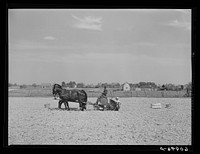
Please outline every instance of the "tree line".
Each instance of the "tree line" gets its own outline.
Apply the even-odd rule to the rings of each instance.
[[[184,85],[177,85],[169,83],[168,84],[158,85],[156,83],[152,82],[141,82],[137,83],[129,83],[131,89],[140,88],[150,88],[160,90],[170,90],[174,91],[186,89],[191,90],[192,88],[192,83],[190,82]],[[101,88],[105,87],[110,88],[121,88],[123,84],[117,83],[119,82],[107,83],[89,84],[82,83],[77,83],[74,81],[67,82],[63,81],[64,82],[61,82],[62,87],[75,88]],[[25,88],[29,86],[35,87],[42,86],[35,83],[34,83],[31,85],[27,85],[25,84],[19,85],[15,83],[14,84],[10,83],[8,83],[9,88],[10,87],[15,86],[19,86],[21,88]]]
[[[137,88],[149,88],[161,90],[173,90],[171,91],[187,89],[191,90],[192,88],[192,83],[190,82],[184,85],[177,85],[169,83],[167,84],[157,85],[156,83],[152,82],[141,82],[137,83],[129,83],[129,84],[132,89]],[[75,81],[71,81],[67,83],[64,82],[64,81],[60,84],[64,87],[75,88],[101,88],[105,87],[110,88],[121,88],[123,84],[117,83],[119,82],[107,83],[99,83],[95,85],[93,84],[76,83]]]

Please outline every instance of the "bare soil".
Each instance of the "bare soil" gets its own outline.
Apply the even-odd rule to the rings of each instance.
[[[46,145],[50,144],[57,145],[55,144],[64,145],[76,145],[80,144],[82,145],[89,144],[102,145],[100,144],[109,145],[186,145],[191,145],[191,98],[134,98],[136,97],[128,98],[120,98],[121,103],[121,107],[119,111],[94,111],[92,105],[87,105],[87,111],[79,111],[79,105],[76,103],[69,102],[70,111],[58,109],[58,100],[53,100],[53,98],[23,97],[9,97],[8,112],[8,144],[21,145],[39,145],[41,144]],[[161,103],[162,107],[161,109],[151,109],[151,103]],[[95,102],[97,98],[89,98],[88,101]],[[44,107],[45,104],[50,104],[49,107]],[[171,105],[166,108],[167,104]]]

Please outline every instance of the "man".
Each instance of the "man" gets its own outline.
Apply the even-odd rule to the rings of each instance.
[[[104,90],[100,97],[97,99],[96,103],[98,106],[98,102],[99,102],[101,98],[106,98],[107,100],[107,96],[105,95],[107,95],[107,91],[106,86],[104,86]]]
[[[105,98],[107,94],[107,92],[106,85],[105,87],[104,85],[104,90],[102,94]]]

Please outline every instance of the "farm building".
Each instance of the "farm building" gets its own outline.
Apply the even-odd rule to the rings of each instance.
[[[127,83],[122,84],[122,90],[125,91],[130,91],[130,87],[129,83],[125,82]]]
[[[43,88],[51,88],[51,84],[49,83],[42,83],[41,86]]]
[[[135,88],[135,91],[141,91],[141,88]]]

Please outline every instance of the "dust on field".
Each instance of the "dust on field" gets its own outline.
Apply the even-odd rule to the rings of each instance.
[[[53,98],[42,98],[20,97],[9,97],[8,126],[8,144],[53,144],[69,145],[80,144],[96,144],[98,145],[103,144],[112,145],[110,144],[129,145],[191,145],[191,99],[189,98],[121,98],[121,107],[119,111],[94,111],[92,105],[87,105],[87,111],[78,111],[79,104],[75,103],[69,102],[70,111],[57,109],[58,100],[53,100]],[[151,109],[151,103],[162,103],[162,109]],[[88,101],[95,102],[96,98],[89,98]],[[50,108],[49,109],[44,107],[45,104],[49,104]],[[165,108],[166,104],[171,104],[170,108]]]

